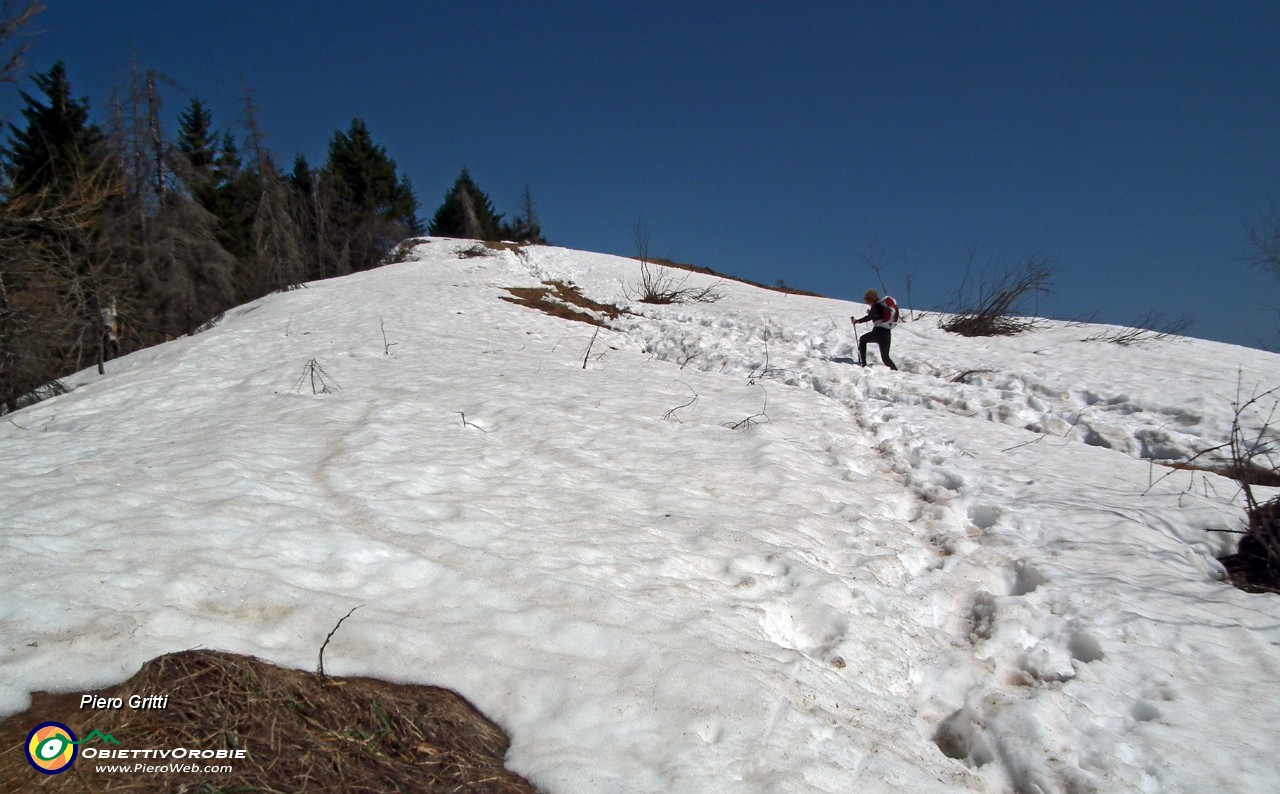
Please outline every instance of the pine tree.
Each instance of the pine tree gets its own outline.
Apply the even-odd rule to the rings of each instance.
[[[212,183],[215,179],[215,169],[218,159],[218,137],[212,128],[212,114],[199,99],[193,99],[187,109],[179,114],[179,135],[176,148],[182,153],[190,167],[195,179]]]
[[[185,111],[179,114],[179,133],[176,145],[183,158],[182,181],[196,202],[215,219],[216,238],[220,246],[240,261],[247,261],[252,253],[252,222],[260,193],[256,179],[243,173],[239,151],[233,135],[228,131],[219,132],[214,129],[212,113],[200,100],[194,99]]]
[[[501,220],[502,216],[497,214],[490,199],[475,183],[465,166],[454,184],[446,195],[444,201],[435,213],[429,226],[429,233],[433,236],[494,241],[500,240],[504,229]]]
[[[328,157],[323,169],[310,180],[307,197],[314,216],[315,244],[330,276],[377,266],[390,249],[407,237],[421,234],[422,226],[416,216],[418,203],[407,177],[397,177],[395,163],[381,145],[375,144],[364,121],[358,118],[353,120],[348,131],[335,133],[330,143]],[[303,185],[301,177],[295,176],[295,184]]]
[[[358,213],[400,223],[406,232],[413,233],[419,225],[415,215],[419,205],[406,178],[397,178],[395,161],[388,157],[384,147],[374,143],[365,122],[358,118],[353,120],[347,133],[336,133],[330,143],[328,160],[324,169],[335,178],[335,187],[341,197]]]
[[[232,279],[236,259],[220,245],[217,235],[217,219],[193,199],[175,192],[168,195],[165,203],[151,223],[151,238],[147,253],[151,311],[155,314],[151,324],[167,337],[193,333],[200,326],[231,306],[234,294]]]
[[[25,92],[19,92],[25,104],[21,114],[26,123],[24,128],[11,123],[8,146],[2,151],[4,176],[10,196],[45,192],[58,193],[101,164],[103,135],[97,127],[89,123],[88,100],[73,100],[64,62],[58,61],[44,74],[35,76],[33,80],[46,99],[42,101]]]

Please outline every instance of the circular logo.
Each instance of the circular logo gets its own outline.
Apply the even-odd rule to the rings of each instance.
[[[56,722],[45,722],[35,727],[29,735],[25,748],[27,760],[39,772],[50,775],[58,774],[70,768],[76,757],[78,750],[74,733],[64,725]]]

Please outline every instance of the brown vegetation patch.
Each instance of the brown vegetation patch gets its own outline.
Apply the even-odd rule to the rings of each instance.
[[[1280,487],[1280,471],[1257,465],[1238,465],[1225,461],[1219,464],[1204,464],[1184,462],[1176,462],[1162,464],[1169,468],[1177,470],[1212,473],[1234,480],[1246,485],[1269,487]]]
[[[514,242],[502,242],[486,241],[482,244],[490,250],[499,251],[506,251],[520,255],[523,250],[523,244]]]
[[[437,687],[395,684],[368,678],[338,678],[278,667],[256,658],[214,651],[187,651],[153,658],[129,681],[91,694],[124,701],[123,709],[80,709],[81,694],[33,693],[31,708],[0,723],[0,791],[47,790],[133,792],[177,791],[200,792],[452,792],[537,793],[530,783],[502,766],[509,743],[507,735],[458,694]],[[47,720],[65,724],[80,739],[79,756],[69,770],[52,776],[39,773],[28,764],[23,747],[31,730]],[[158,750],[244,751],[244,758],[215,759],[133,758],[107,760],[83,756],[86,750]],[[168,696],[166,707],[141,710],[128,708],[129,697]],[[95,767],[108,764],[131,767],[129,772],[98,772]],[[134,764],[152,765],[167,771],[133,771]],[[202,769],[229,766],[231,771],[181,771],[192,766]],[[119,745],[92,738],[94,730]]]
[[[492,251],[506,251],[520,256],[524,255],[523,244],[511,242],[477,241],[474,245],[458,251],[459,258],[476,258],[489,256]]]
[[[514,297],[503,296],[503,300],[537,309],[553,316],[582,322],[601,327],[607,327],[607,322],[602,317],[611,320],[620,316],[624,311],[615,305],[598,303],[586,297],[572,284],[560,281],[545,281],[543,287],[510,287],[506,290]]]

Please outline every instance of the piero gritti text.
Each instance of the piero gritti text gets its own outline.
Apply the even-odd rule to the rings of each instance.
[[[127,698],[115,697],[107,697],[85,694],[80,699],[79,709],[118,710],[127,708],[134,710],[162,710],[167,708],[169,696],[165,695],[133,695]]]

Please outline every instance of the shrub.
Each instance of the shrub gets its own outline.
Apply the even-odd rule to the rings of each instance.
[[[1013,335],[1029,330],[1035,326],[1035,320],[1016,314],[1027,298],[1038,294],[1051,292],[1051,281],[1055,271],[1053,261],[1048,257],[1037,255],[1028,258],[1020,267],[1000,273],[992,279],[982,277],[975,293],[971,294],[968,286],[969,276],[967,272],[955,310],[939,324],[943,330],[966,336],[986,336]]]
[[[1166,339],[1179,335],[1193,323],[1189,317],[1181,317],[1175,320],[1168,321],[1158,312],[1151,311],[1134,323],[1127,327],[1099,332],[1081,341],[1104,341],[1123,346],[1127,346]]]
[[[1230,439],[1224,446],[1229,451],[1228,474],[1241,483],[1246,502],[1246,528],[1235,553],[1222,560],[1233,581],[1244,590],[1280,592],[1280,496],[1260,503],[1254,491],[1254,486],[1280,486],[1280,436],[1274,423],[1280,404],[1280,387],[1251,397],[1247,401],[1237,398]]]
[[[675,270],[661,266],[654,266],[642,259],[641,264],[641,281],[639,289],[627,295],[628,298],[651,304],[709,303],[719,301],[722,296],[714,285],[700,288],[687,286],[687,282],[692,274],[686,271],[682,274]]]

